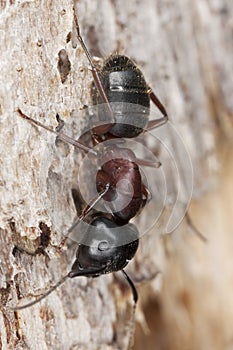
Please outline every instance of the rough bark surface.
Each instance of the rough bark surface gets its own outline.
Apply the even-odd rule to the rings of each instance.
[[[92,280],[84,278],[69,280],[44,301],[23,311],[13,312],[10,308],[20,302],[26,302],[43,293],[69,271],[74,258],[75,246],[68,244],[68,249],[58,249],[64,234],[71,225],[76,214],[71,192],[77,178],[77,166],[82,160],[81,154],[70,147],[56,143],[54,135],[31,125],[19,117],[15,111],[18,106],[27,114],[54,128],[57,126],[56,113],[70,126],[76,117],[76,136],[86,123],[83,106],[91,104],[90,92],[92,77],[85,55],[74,39],[68,40],[73,29],[73,2],[69,0],[53,1],[10,1],[0,1],[0,135],[0,154],[1,158],[0,179],[0,258],[1,264],[0,293],[1,299],[0,330],[0,349],[124,349],[127,343],[128,332],[126,324],[130,314],[130,292],[123,281],[113,274]],[[82,33],[92,54],[103,57],[115,51],[124,52],[138,63],[148,81],[167,108],[170,119],[176,126],[183,138],[191,158],[194,171],[193,195],[197,200],[206,192],[218,187],[219,179],[227,183],[231,169],[223,175],[224,153],[218,156],[221,136],[232,142],[233,89],[232,84],[232,29],[233,7],[231,0],[158,0],[132,1],[112,0],[81,0],[76,3]],[[141,239],[139,252],[127,269],[137,284],[142,302],[139,306],[136,320],[146,329],[143,309],[153,295],[154,335],[148,343],[140,343],[141,330],[136,338],[135,349],[232,349],[232,300],[230,272],[225,275],[226,270],[233,272],[230,260],[232,241],[227,235],[230,226],[224,225],[231,206],[217,195],[211,203],[213,210],[207,206],[193,206],[208,238],[208,244],[204,244],[190,233],[185,223],[171,235],[161,239],[159,235],[164,231],[164,224],[158,225]],[[189,184],[189,174],[178,150],[174,153],[184,179]],[[171,198],[174,181],[171,169],[167,165],[168,173],[166,177],[168,191],[167,206]],[[215,202],[224,204],[220,221],[213,220]],[[167,141],[171,149],[176,149],[176,140]],[[153,210],[145,210],[145,220],[153,215]],[[232,189],[230,182],[224,193],[229,194]],[[211,220],[210,231],[205,223]],[[149,307],[148,321],[153,309]],[[61,65],[61,59],[67,63],[65,67]],[[151,147],[156,151],[153,141]]]

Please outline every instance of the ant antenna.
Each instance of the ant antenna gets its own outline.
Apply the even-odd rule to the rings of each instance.
[[[45,298],[49,295],[55,290],[69,278],[72,278],[80,276],[86,276],[84,277],[92,276],[96,274],[101,274],[103,270],[102,266],[101,268],[96,269],[90,268],[92,269],[84,269],[78,270],[76,271],[75,269],[70,271],[69,273],[60,279],[57,283],[41,296],[35,300],[26,304],[22,305],[23,306],[18,306],[11,308],[14,311],[16,311],[24,309],[32,306],[36,304]]]
[[[22,305],[23,306],[18,306],[11,308],[14,311],[22,310],[26,308],[30,307],[36,304],[45,298],[49,295],[62,284],[66,281],[69,276],[70,278],[69,274],[67,274],[50,289],[44,294],[35,300],[26,304]]]
[[[129,324],[129,339],[127,347],[127,350],[131,350],[132,349],[133,341],[134,329],[135,321],[135,317],[136,307],[138,299],[138,294],[135,286],[133,282],[128,275],[124,270],[121,270],[122,273],[126,279],[131,288],[132,293],[133,295],[133,299],[134,303],[133,307]]]
[[[56,131],[49,127],[30,117],[24,114],[21,110],[22,109],[17,108],[16,112],[24,119],[28,120],[29,122],[45,129],[48,131],[53,133],[58,136],[59,139],[74,146],[79,148],[83,150],[91,153],[97,156],[99,154],[91,148],[88,147],[73,139],[67,135],[63,133]]]
[[[187,213],[189,212],[186,212],[185,217],[186,220],[188,225],[193,231],[197,236],[197,237],[205,243],[208,241],[206,237],[199,231],[193,223],[191,218],[189,214]]]

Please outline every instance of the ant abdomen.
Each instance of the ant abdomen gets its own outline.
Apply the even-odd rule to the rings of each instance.
[[[104,90],[109,101],[114,114],[116,118],[116,122],[109,131],[110,134],[119,137],[133,138],[139,135],[147,125],[149,117],[150,97],[148,93],[148,87],[144,77],[139,68],[135,65],[131,59],[123,55],[112,55],[106,60],[100,73]],[[97,102],[102,103],[102,99],[100,95]],[[146,107],[144,111],[140,106]]]

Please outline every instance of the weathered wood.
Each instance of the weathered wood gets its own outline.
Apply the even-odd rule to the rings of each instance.
[[[84,105],[91,105],[90,91],[92,76],[89,70],[86,57],[78,44],[76,50],[72,46],[75,40],[67,42],[67,37],[73,28],[72,0],[42,2],[38,0],[34,2],[0,1],[0,45],[1,49],[0,70],[0,154],[1,164],[0,177],[1,279],[1,345],[3,349],[123,349],[127,341],[126,321],[129,317],[129,306],[130,293],[122,280],[112,276],[104,276],[95,280],[81,278],[69,281],[41,303],[29,309],[14,313],[8,307],[17,304],[19,298],[25,302],[44,292],[68,271],[73,261],[74,245],[63,251],[57,249],[64,235],[75,217],[75,209],[70,190],[75,184],[77,177],[77,166],[83,157],[70,147],[56,147],[54,136],[29,124],[18,116],[15,111],[18,106],[27,114],[50,126],[57,127],[56,113],[68,124],[77,119],[77,136],[85,122]],[[226,139],[231,139],[233,110],[232,99],[232,3],[226,0],[166,1],[79,0],[77,4],[81,29],[92,54],[105,56],[119,49],[134,59],[143,71],[148,81],[167,108],[170,119],[177,127],[187,145],[194,169],[194,197],[199,198],[216,183],[215,173],[221,169],[221,159],[217,158],[218,139],[223,131]],[[164,232],[164,223],[157,230],[142,238],[139,253],[128,269],[135,281],[152,280],[149,297],[158,290],[162,307],[166,306],[166,312],[162,315],[171,328],[159,328],[164,337],[172,336],[167,348],[175,349],[175,341],[181,342],[187,338],[187,348],[226,349],[231,337],[228,331],[217,344],[210,343],[212,332],[198,340],[201,330],[188,328],[176,339],[175,317],[179,303],[174,296],[179,294],[184,305],[187,298],[202,297],[200,290],[200,276],[204,288],[201,309],[210,297],[209,285],[214,286],[212,306],[216,301],[224,304],[224,294],[229,302],[230,295],[223,293],[220,299],[213,280],[220,272],[215,264],[212,272],[209,266],[219,249],[211,244],[204,245],[194,236],[187,235],[187,228],[185,224],[171,236],[161,239],[158,234]],[[41,233],[44,237],[51,236],[45,255],[32,253],[41,251]],[[219,327],[224,328],[224,313],[229,326],[232,315],[225,304]],[[66,52],[70,62],[66,67],[58,65],[60,55],[64,58]],[[184,307],[179,314],[180,325],[185,328],[186,312]],[[175,160],[180,165],[187,183],[189,178],[181,158]],[[172,191],[174,178],[172,174],[167,177],[168,189]],[[191,318],[199,313],[197,299],[195,299],[195,310],[190,311]],[[202,264],[198,263],[199,255],[210,255]],[[218,318],[220,310],[213,308],[212,318]],[[154,213],[144,208],[145,220]],[[202,313],[208,327],[212,324],[206,314]],[[209,216],[207,209],[203,208],[199,215]],[[220,248],[222,255],[229,253],[225,246]],[[170,140],[168,144],[175,148],[177,140]],[[221,245],[221,237],[217,236],[216,245]],[[153,279],[159,269],[163,274]],[[189,345],[193,338],[198,346]],[[156,344],[161,346],[157,332]],[[225,280],[218,283],[223,287]],[[138,311],[138,319],[143,315]],[[148,291],[149,282],[145,282]],[[182,348],[179,342],[177,349]]]

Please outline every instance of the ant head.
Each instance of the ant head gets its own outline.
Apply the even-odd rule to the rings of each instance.
[[[95,277],[99,275],[121,270],[127,265],[130,259],[132,259],[136,252],[138,247],[138,239],[139,235],[135,225],[129,224],[122,226],[117,225],[114,221],[104,217],[97,217],[92,222],[82,242],[78,248],[75,261],[70,272],[69,277],[81,276],[90,276]],[[125,238],[127,238],[127,243],[125,242]]]

